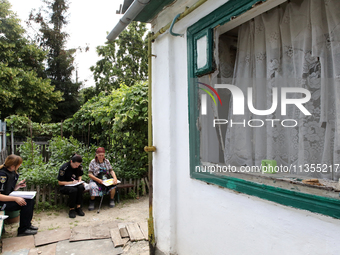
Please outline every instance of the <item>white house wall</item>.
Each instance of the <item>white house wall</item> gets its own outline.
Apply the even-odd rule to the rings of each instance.
[[[339,240],[340,226],[340,220],[302,210],[295,209],[212,185],[190,178],[189,171],[189,147],[187,51],[187,44],[186,37],[173,37],[167,32],[156,39],[153,45],[153,52],[157,57],[153,58],[153,73],[152,77],[153,95],[153,131],[154,145],[158,148],[154,155],[153,165],[154,171],[154,203],[153,210],[155,222],[155,232],[157,248],[165,254],[195,255],[280,254],[314,254],[340,254],[340,244]],[[173,30],[177,33],[186,33],[186,28],[224,3],[226,1],[209,1],[176,24]],[[166,25],[175,15],[183,11],[185,6],[190,6],[196,1],[179,1],[159,15],[153,23],[155,33],[162,26]]]

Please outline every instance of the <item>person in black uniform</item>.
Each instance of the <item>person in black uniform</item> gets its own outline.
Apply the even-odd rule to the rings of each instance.
[[[69,208],[70,206],[69,215],[70,218],[75,218],[76,215],[83,216],[85,215],[81,208],[83,196],[84,188],[84,184],[78,184],[81,180],[83,173],[82,167],[81,162],[82,164],[82,158],[80,155],[74,154],[69,162],[62,165],[59,170],[58,179],[58,183],[60,186],[60,192],[69,196]],[[73,186],[67,186],[71,184]]]
[[[38,227],[32,226],[31,222],[33,215],[34,203],[34,199],[25,199],[20,197],[8,196],[13,191],[26,186],[25,179],[17,183],[19,176],[17,172],[23,161],[21,157],[13,154],[7,157],[4,164],[0,166],[0,204],[1,210],[11,211],[15,211],[20,210],[20,221],[18,231],[18,236],[33,235],[37,233]]]

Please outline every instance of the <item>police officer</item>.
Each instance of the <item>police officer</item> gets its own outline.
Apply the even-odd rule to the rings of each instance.
[[[18,231],[18,236],[33,235],[37,233],[38,227],[32,226],[31,222],[33,215],[34,199],[26,199],[19,197],[8,196],[13,191],[26,186],[25,180],[20,181],[17,185],[17,183],[19,176],[17,172],[23,161],[21,157],[13,154],[7,157],[4,164],[0,166],[0,204],[1,210],[11,211],[15,211],[20,210],[20,221]]]
[[[60,192],[69,196],[69,208],[70,206],[69,215],[70,218],[75,218],[76,215],[83,216],[85,215],[81,208],[83,196],[84,189],[84,185],[80,184],[83,173],[82,167],[81,162],[82,164],[82,158],[80,155],[74,154],[69,162],[62,165],[59,170],[58,179],[58,183],[60,186]]]

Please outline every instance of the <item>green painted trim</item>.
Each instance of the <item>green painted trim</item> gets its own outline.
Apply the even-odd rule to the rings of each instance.
[[[222,25],[228,22],[232,17],[236,17],[247,11],[252,8],[253,5],[260,0],[229,0],[229,1],[208,15],[204,17],[187,29],[193,34],[195,34],[207,28],[211,28],[212,29],[218,25]]]
[[[191,176],[204,182],[211,183],[236,191],[250,195],[291,207],[307,210],[336,218],[340,218],[340,200],[331,198],[308,194],[284,189],[256,183],[232,177],[224,176],[215,176],[211,174],[194,172]]]
[[[213,61],[213,36],[212,29],[206,29],[194,35],[194,72],[195,76],[201,76],[212,72],[214,68]],[[207,62],[205,66],[201,68],[197,69],[197,40],[205,36],[207,37]]]
[[[151,21],[158,13],[162,11],[164,7],[170,4],[176,0],[151,0],[149,4],[140,12],[134,20],[134,21],[138,21],[147,23],[151,22]]]
[[[187,32],[188,57],[188,100],[189,122],[189,139],[190,161],[190,176],[193,171],[195,166],[200,165],[200,136],[199,131],[197,127],[197,117],[199,116],[198,101],[198,91],[197,80],[194,75],[194,44],[193,35],[188,30]]]
[[[252,182],[232,177],[212,175],[208,173],[199,173],[195,172],[195,166],[201,165],[200,160],[200,132],[197,125],[199,115],[198,102],[198,93],[197,78],[194,67],[195,59],[195,39],[199,34],[211,30],[218,25],[221,25],[229,21],[231,17],[240,15],[250,9],[252,5],[259,0],[231,0],[226,3],[208,15],[204,17],[187,29],[188,65],[188,87],[189,133],[190,165],[190,177],[196,179],[230,189],[239,192],[284,205],[313,212],[318,213],[336,218],[340,218],[340,200],[331,198],[313,195]]]

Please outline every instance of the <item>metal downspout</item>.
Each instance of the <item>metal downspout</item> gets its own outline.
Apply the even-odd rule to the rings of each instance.
[[[149,190],[149,208],[148,231],[148,235],[150,255],[154,255],[156,246],[155,241],[154,225],[153,212],[153,167],[152,163],[153,159],[152,153],[157,149],[153,146],[152,123],[152,40],[151,42],[152,33],[149,33],[148,36],[148,146],[143,149],[148,153],[148,168]]]
[[[180,14],[175,22],[170,22],[165,26],[160,29],[156,34],[152,33],[148,33],[148,145],[144,149],[148,154],[148,165],[149,187],[149,208],[148,231],[148,237],[149,241],[150,255],[155,255],[156,248],[154,227],[153,208],[153,167],[152,163],[153,159],[152,152],[156,151],[156,149],[153,145],[152,126],[152,55],[152,43],[157,37],[165,32],[169,29],[172,23],[174,24],[192,12],[208,0],[200,0]],[[131,5],[122,18],[119,22],[106,38],[110,41],[115,40],[118,36],[125,28],[151,0],[135,0]],[[140,7],[136,7],[137,4]],[[140,5],[144,5],[143,7]]]
[[[155,235],[154,229],[153,206],[153,157],[152,153],[157,149],[153,146],[152,123],[152,55],[152,43],[157,37],[163,33],[177,22],[189,14],[200,6],[208,0],[200,0],[197,2],[189,8],[188,8],[175,19],[162,28],[155,34],[150,32],[148,35],[148,145],[144,149],[148,154],[148,164],[149,186],[149,209],[148,230],[148,234],[150,255],[155,255],[156,250]]]

